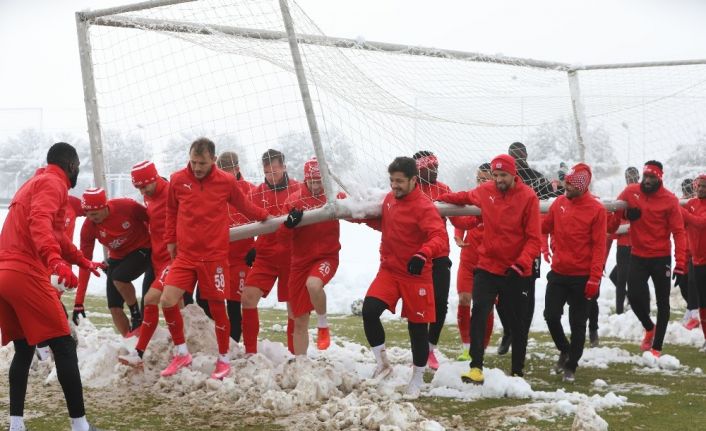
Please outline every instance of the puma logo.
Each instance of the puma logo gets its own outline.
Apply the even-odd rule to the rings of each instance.
[[[425,312],[418,312],[420,311],[416,312],[416,314],[422,318],[424,318]]]
[[[638,199],[639,201],[640,195],[637,193],[633,193],[633,196],[636,198],[634,199]]]
[[[219,326],[217,325],[215,326],[216,330],[225,331],[225,325]]]
[[[565,213],[566,210],[564,206],[562,205],[561,204],[560,208],[563,214],[564,213]]]
[[[192,184],[190,183],[183,183],[182,185],[190,191],[192,190]]]
[[[495,197],[491,196],[488,196],[489,200],[494,204]]]

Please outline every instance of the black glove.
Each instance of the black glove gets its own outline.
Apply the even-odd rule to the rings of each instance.
[[[632,208],[627,208],[625,211],[625,216],[628,220],[633,221],[638,220],[641,216],[641,212],[640,208],[636,207],[630,207]]]
[[[407,269],[410,274],[415,275],[421,275],[423,269],[426,263],[427,259],[425,255],[421,253],[416,253],[408,262]]]
[[[245,257],[245,262],[248,267],[252,267],[256,258],[256,250],[253,246],[248,252]]]
[[[522,269],[519,265],[515,264],[514,264],[507,269],[505,273],[506,277],[513,279],[522,277],[523,270]]]
[[[83,304],[75,304],[73,309],[72,318],[73,323],[78,326],[79,324],[79,315],[80,315],[84,318],[86,318],[85,310]]]
[[[297,226],[301,222],[303,215],[304,211],[296,208],[292,208],[289,212],[288,216],[284,224],[287,228],[293,228]]]

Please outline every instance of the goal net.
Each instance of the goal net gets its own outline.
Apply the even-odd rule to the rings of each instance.
[[[628,66],[574,66],[535,60],[511,58],[327,37],[293,0],[288,3],[324,153],[337,187],[356,197],[365,197],[374,189],[387,189],[387,166],[394,157],[430,149],[439,159],[439,179],[457,190],[473,187],[476,168],[517,141],[526,144],[529,165],[550,180],[560,180],[566,169],[582,159],[594,167],[594,192],[604,198],[615,198],[624,186],[623,171],[630,165],[641,167],[646,160],[655,159],[665,163],[665,183],[676,192],[682,179],[694,175],[706,165],[706,65],[701,62]],[[164,176],[187,165],[189,144],[198,136],[207,136],[216,143],[217,151],[237,151],[244,177],[254,183],[263,182],[261,156],[269,147],[285,153],[289,176],[301,180],[303,162],[315,154],[279,3],[275,0],[207,0],[157,2],[155,7],[79,13],[91,49],[81,55],[89,57],[100,136],[117,132],[138,135]]]

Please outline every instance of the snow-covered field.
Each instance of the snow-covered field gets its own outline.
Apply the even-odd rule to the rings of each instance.
[[[190,352],[195,352],[192,369],[182,371],[178,378],[163,379],[157,374],[169,361],[171,346],[166,328],[159,328],[148,350],[144,374],[118,364],[116,356],[136,340],[123,340],[110,328],[98,328],[85,319],[78,328],[80,365],[84,385],[90,388],[107,389],[118,399],[136,390],[157,392],[184,405],[225,408],[234,413],[271,415],[281,425],[295,425],[299,429],[338,429],[352,427],[408,430],[436,430],[445,428],[431,417],[426,417],[401,394],[411,375],[411,352],[394,347],[387,350],[395,368],[392,377],[377,385],[369,379],[374,367],[374,358],[367,347],[334,337],[334,344],[324,353],[311,348],[309,360],[292,361],[285,345],[264,340],[260,342],[259,355],[246,358],[238,345],[232,345],[233,374],[221,382],[208,379],[215,360],[216,345],[211,321],[194,305],[184,310]],[[490,368],[485,369],[486,383],[482,386],[465,385],[458,377],[468,364],[451,360],[440,353],[441,366],[430,382],[423,387],[422,395],[470,401],[486,398],[512,398],[526,400],[526,404],[514,407],[501,415],[503,428],[532,419],[552,420],[558,417],[574,416],[576,429],[607,429],[608,425],[600,416],[601,411],[620,408],[630,404],[630,393],[657,395],[669,393],[669,389],[649,385],[609,384],[602,380],[595,380],[592,387],[599,393],[589,396],[566,388],[548,392],[533,389],[529,382],[521,378],[506,376],[502,370]],[[341,263],[338,273],[327,289],[330,313],[349,313],[350,305],[355,299],[362,298],[377,269],[379,233],[362,225],[342,223],[342,241]],[[704,342],[701,331],[687,331],[676,320],[669,323],[665,343],[665,354],[658,361],[648,355],[639,356],[617,347],[586,348],[580,367],[605,368],[614,363],[630,364],[634,372],[701,375],[702,369],[690,369],[669,353],[670,344],[699,346]],[[614,288],[607,278],[603,283],[600,301],[599,334],[635,342],[641,339],[643,331],[632,311],[621,315],[608,314],[614,300]],[[543,318],[545,279],[537,282],[536,303],[532,331],[547,332]],[[453,276],[447,322],[455,324],[457,297],[455,293],[455,278]],[[12,353],[12,347],[0,348],[0,375],[6,375]],[[56,375],[51,363],[40,363],[37,372],[46,374],[46,382],[56,383]],[[103,295],[103,279],[91,278],[89,294]],[[683,308],[683,302],[675,288],[672,298],[672,306]],[[284,308],[269,297],[262,307]],[[458,262],[458,247],[452,246],[452,261]],[[554,362],[555,358],[545,354],[541,359]],[[529,352],[538,343],[531,339]],[[4,220],[7,210],[1,210],[0,219]],[[614,261],[612,254],[608,261],[610,270]],[[563,318],[568,329],[568,317]],[[388,319],[397,318],[386,313]],[[533,353],[538,359],[543,354]]]

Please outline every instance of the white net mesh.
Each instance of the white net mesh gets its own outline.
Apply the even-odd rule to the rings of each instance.
[[[135,29],[92,24],[89,28],[101,126],[104,134],[116,130],[140,134],[164,176],[186,164],[188,146],[194,138],[204,135],[216,141],[217,151],[233,150],[239,154],[244,177],[256,183],[262,182],[261,154],[270,147],[285,152],[290,176],[301,179],[303,162],[314,154],[278,0],[207,0],[103,17],[103,21],[118,21]],[[350,194],[362,194],[371,187],[386,187],[386,167],[394,157],[431,149],[440,159],[439,179],[457,190],[470,187],[478,165],[507,150],[510,143],[520,140],[527,145],[529,164],[552,181],[580,158],[566,70],[532,67],[521,61],[500,64],[479,58],[474,61],[411,53],[365,49],[352,43],[345,47],[305,40],[299,44],[329,167]],[[594,192],[606,198],[615,197],[625,184],[621,174],[628,165],[640,165],[650,158],[665,162],[666,182],[671,189],[706,164],[704,129],[706,122],[706,65],[579,71],[578,76],[585,113],[585,160],[596,169]],[[323,36],[322,32],[296,3],[289,2],[297,35]],[[266,38],[235,36],[233,29],[252,29]],[[280,32],[281,38],[271,39],[272,32]]]

